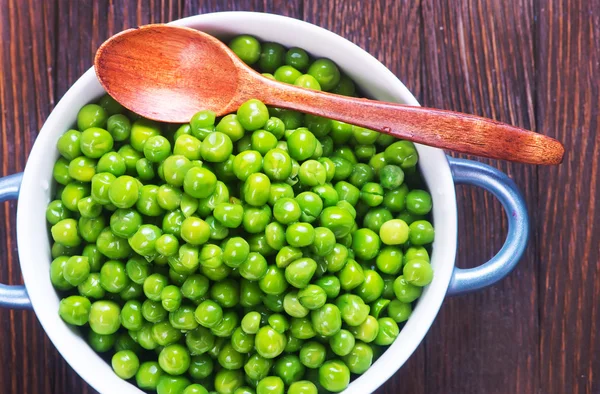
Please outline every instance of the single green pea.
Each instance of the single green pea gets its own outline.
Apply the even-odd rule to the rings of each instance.
[[[290,84],[294,84],[297,79],[302,76],[301,72],[293,67],[288,65],[283,65],[278,67],[273,74],[276,80],[282,82]]]
[[[327,298],[332,299],[336,298],[339,295],[341,286],[340,281],[336,276],[330,275],[325,275],[316,280],[315,284],[320,287],[326,292]]]
[[[308,69],[307,73],[312,76],[317,80],[324,91],[329,91],[333,89],[340,81],[341,74],[338,68],[334,62],[328,59],[323,58],[319,59],[312,63]]]
[[[195,355],[191,358],[190,367],[188,371],[189,375],[195,380],[200,380],[208,377],[213,373],[214,363],[208,354],[203,354],[201,355]],[[192,334],[190,332],[188,335]],[[210,332],[207,333],[210,334]]]
[[[225,264],[233,268],[238,267],[246,260],[250,252],[248,242],[240,237],[235,237],[228,240],[223,251],[222,259]]]
[[[165,276],[158,273],[154,273],[146,278],[143,284],[143,290],[146,297],[154,301],[161,301],[161,294],[163,290],[168,284],[168,280]]]
[[[271,359],[276,357],[282,353],[285,347],[286,342],[285,335],[279,333],[269,326],[265,326],[260,328],[255,337],[255,349],[260,356]]]
[[[341,238],[349,234],[355,223],[354,219],[348,210],[335,206],[324,208],[320,216],[320,223],[322,227],[328,228],[333,232],[337,239]]]
[[[171,153],[171,145],[169,141],[164,137],[160,135],[149,137],[144,146],[143,151],[146,158],[152,162],[156,163],[164,161]],[[179,138],[176,142],[175,146],[177,149],[179,142]],[[179,153],[173,152],[176,154],[182,154],[184,153]],[[195,160],[199,157],[194,157]],[[197,147],[199,149],[199,143]]]
[[[86,182],[90,182],[92,178],[96,172],[96,160],[94,160],[84,156],[79,156],[70,161],[69,165],[68,170],[69,177],[77,181]]]
[[[266,151],[262,164],[264,173],[273,181],[283,181],[290,177],[292,170],[292,160],[288,153],[281,149],[274,148]]]
[[[173,149],[173,155],[179,155],[183,156],[191,160],[197,160],[201,158],[201,152],[200,152],[202,143],[199,139],[191,135],[187,134],[181,134],[175,141]],[[151,140],[150,138],[145,146],[145,150],[148,144]]]
[[[121,325],[120,320],[120,308],[115,302],[101,300],[93,303],[90,310],[89,319],[90,328],[96,333],[102,335],[109,335],[115,333]]]
[[[112,202],[111,201],[109,195],[110,186],[112,185],[117,178],[113,174],[104,172],[106,173],[97,173],[92,179],[91,184],[91,196],[94,201],[99,204],[106,205]],[[69,204],[64,204],[68,207]],[[66,187],[65,190],[69,190]],[[63,196],[65,193],[63,190]]]
[[[350,353],[343,358],[344,362],[346,363],[350,371],[355,374],[362,374],[366,372],[370,367],[374,358],[373,353],[372,347],[365,343],[361,342],[357,342],[355,346],[352,348]]]
[[[77,115],[77,123],[78,127],[81,131],[94,127],[105,127],[108,115],[105,109],[99,105],[95,104],[87,104],[80,109]]]
[[[187,386],[183,392],[181,393],[184,394],[209,394],[209,391],[203,386],[199,384],[192,384],[188,386]]]
[[[259,68],[264,72],[272,73],[280,66],[284,63],[285,57],[285,48],[280,44],[272,42],[265,42],[261,44],[261,49],[262,49],[258,63]]]
[[[159,187],[155,185],[145,185],[140,188],[139,195],[136,205],[137,210],[143,215],[153,217],[161,216],[164,212],[160,206],[158,202],[158,193]]]
[[[90,185],[86,183],[73,182],[66,185],[63,190],[61,194],[61,200],[67,209],[71,211],[78,212],[78,207],[77,205],[80,200],[90,195]]]
[[[214,162],[212,163],[221,162],[227,160],[233,151],[233,146],[231,138],[226,134],[216,131],[215,132],[208,134],[202,142],[200,151],[203,159],[208,162]]]
[[[422,288],[414,285],[408,282],[404,276],[400,275],[395,280],[393,286],[394,292],[397,299],[402,302],[406,303],[410,303],[414,301],[419,298],[422,292]]]
[[[211,268],[206,266],[201,266],[201,272],[208,278],[213,281],[219,281],[223,280],[228,277],[232,273],[232,269],[225,265],[226,264],[222,264],[215,268]]]
[[[101,287],[100,280],[100,275],[97,273],[92,273],[88,275],[85,281],[84,281],[78,285],[78,291],[81,295],[90,298],[100,299],[105,297],[105,290]]]
[[[290,263],[302,257],[302,251],[298,248],[290,246],[284,246],[277,254],[276,259],[276,263],[278,267],[283,268],[287,267]]]
[[[132,147],[139,152],[143,152],[145,144],[151,137],[160,135],[161,133],[159,124],[157,122],[147,119],[138,119],[131,125],[130,142]]]
[[[289,49],[286,53],[285,58],[285,63],[301,71],[305,71],[308,68],[310,60],[309,56],[306,51],[300,48],[294,47]]]
[[[194,167],[187,171],[184,178],[183,188],[186,193],[195,198],[207,198],[215,192],[217,183],[217,177],[209,169]]]
[[[184,156],[180,155],[172,155],[165,160],[163,164],[163,169],[165,181],[170,185],[179,187],[183,186],[186,173],[194,166],[189,159]]]
[[[110,222],[110,228],[114,234],[120,237],[127,238],[133,235],[139,228],[142,224],[142,218],[140,214],[135,210],[131,209],[118,209],[111,215]]]
[[[302,340],[309,339],[315,337],[316,333],[308,316],[303,318],[292,318],[290,326],[290,334],[295,337]]]
[[[305,288],[310,282],[317,268],[317,263],[313,259],[309,258],[300,258],[290,263],[285,269],[285,280],[293,286],[299,289]]]
[[[248,176],[242,187],[242,194],[245,201],[250,205],[258,207],[265,205],[268,201],[271,184],[269,178],[265,174],[259,173],[255,173]]]
[[[298,247],[303,247],[311,245],[313,243],[315,236],[315,232],[313,226],[308,223],[299,222],[301,223],[294,223],[287,227],[286,232],[286,239],[287,243],[291,246]]]
[[[181,235],[182,239],[189,243],[193,245],[201,245],[207,242],[210,236],[210,225],[203,220],[199,218],[190,216],[186,218],[183,222],[181,226]]]
[[[128,243],[127,239],[118,236],[111,231],[110,228],[105,228],[99,235],[96,241],[97,248],[102,254],[111,259],[123,259],[129,256],[132,250]]]
[[[234,332],[231,338],[231,345],[236,351],[240,353],[247,354],[254,349],[254,334],[249,334],[244,331],[242,327],[238,327]]]
[[[284,294],[276,295],[272,295],[266,294],[262,296],[262,302],[267,311],[263,316],[263,321],[265,320],[269,313],[273,312],[280,313],[284,311],[283,304]]]
[[[401,249],[391,246],[389,246],[382,249],[381,250],[376,259],[376,263],[377,267],[382,273],[392,275],[397,275],[402,268],[403,260],[403,254]]]
[[[368,343],[373,342],[377,336],[379,332],[379,324],[376,318],[370,315],[369,315],[363,323],[357,326],[350,327],[349,330],[354,336],[358,340]]]
[[[112,150],[114,142],[113,138],[109,132],[104,129],[97,127],[91,127],[86,129],[81,133],[80,144],[81,152],[86,156],[93,159],[97,159],[106,153]]]
[[[321,91],[319,90],[322,90],[320,85],[316,78],[315,79],[312,75],[306,74],[304,74],[295,79],[294,85],[309,89]]]
[[[169,321],[162,321],[154,324],[152,328],[152,332],[154,339],[159,346],[167,346],[177,342],[181,339],[182,335],[181,331],[172,326]]]
[[[244,358],[243,354],[234,349],[231,344],[226,344],[220,351],[217,359],[219,363],[223,368],[231,370],[236,370],[241,368],[244,364]]]
[[[239,153],[235,158],[233,164],[233,171],[235,175],[238,179],[242,181],[246,181],[250,175],[257,173],[260,171],[263,165],[263,159],[262,155],[258,152],[254,150],[247,150]]]
[[[55,241],[63,245],[72,247],[77,246],[81,243],[81,238],[78,233],[78,228],[77,221],[73,219],[67,218],[69,219],[64,219],[55,224],[51,229],[51,233],[54,240]]]
[[[329,337],[337,333],[341,329],[342,325],[341,313],[337,306],[333,304],[326,304],[321,307],[312,311],[311,314],[311,320],[317,334],[327,337]]]
[[[143,325],[142,306],[140,302],[134,300],[130,300],[125,303],[122,309],[120,317],[122,326],[128,330],[139,331]]]
[[[102,267],[100,271],[100,284],[102,288],[110,293],[118,293],[125,289],[126,286],[131,282],[127,275],[126,268],[122,262],[114,260],[108,260]]]
[[[415,189],[410,191],[406,196],[406,209],[410,212],[417,215],[426,215],[431,211],[432,207],[432,200],[431,196],[427,191]],[[75,178],[71,173],[70,176]]]
[[[363,270],[361,266],[354,260],[349,260],[338,274],[337,273],[340,283],[342,289],[349,291],[357,287],[364,282],[365,278]]]
[[[378,235],[373,231],[367,228],[363,228],[354,232],[352,236],[352,248],[357,258],[363,260],[370,260],[376,257],[379,252],[380,246],[380,239]]]
[[[123,379],[129,379],[133,377],[137,372],[139,368],[139,360],[137,356],[133,351],[127,350],[122,350],[114,354],[111,361],[112,367],[116,375]]]
[[[295,222],[299,220],[302,212],[300,206],[297,201],[292,198],[285,197],[277,200],[273,207],[273,214],[275,218],[279,223],[286,224],[290,224]]]
[[[362,163],[358,163],[353,169],[347,181],[357,188],[361,188],[367,183],[372,181],[375,177],[375,173],[373,169],[370,165]]]
[[[156,389],[157,394],[181,394],[191,383],[187,378],[180,376],[173,376],[166,374],[162,374],[158,380],[158,383]]]
[[[136,204],[139,197],[140,186],[136,179],[130,176],[125,175],[117,178],[110,184],[108,191],[108,195],[110,202],[118,208],[129,208]]]
[[[358,326],[366,320],[370,309],[361,298],[353,294],[348,293],[341,296],[335,301],[340,311],[342,319],[348,326]]]
[[[324,257],[324,261],[327,272],[334,273],[340,271],[345,265],[348,260],[349,256],[349,252],[347,247],[339,243],[336,243],[332,251],[328,255]]]
[[[299,176],[300,181],[303,185],[310,186],[324,185],[327,177],[327,171],[323,165],[319,162],[315,160],[307,160],[300,165]]]
[[[186,337],[185,339],[186,345],[192,355],[197,356],[204,354],[214,347],[215,343],[215,338],[208,328],[199,326],[194,329],[186,333]],[[196,359],[196,363],[201,364],[204,369],[209,367],[212,371],[212,362],[208,363],[204,358],[196,358],[192,357],[192,364],[193,366]]]
[[[393,319],[396,323],[400,323],[405,322],[409,318],[412,313],[412,307],[410,303],[406,303],[398,300],[392,300],[389,305],[387,309],[388,316]]]
[[[88,342],[94,351],[99,353],[103,353],[107,352],[112,349],[115,343],[116,339],[116,334],[102,335],[90,330],[88,336]]]
[[[379,206],[383,201],[383,194],[384,194],[382,186],[379,184],[371,182],[367,182],[369,183],[364,184],[361,189],[360,198],[362,202],[371,207]]]
[[[316,194],[312,192],[302,192],[295,197],[296,202],[299,204],[301,211],[301,215],[300,219],[304,222],[308,222],[309,223],[315,221],[321,214],[321,218],[323,217],[322,213],[323,209],[323,202],[320,197]]]
[[[108,94],[106,94],[98,101],[98,105],[105,109],[106,113],[109,115],[119,114],[123,112],[124,111],[124,107]]]
[[[82,155],[80,144],[81,132],[74,130],[68,130],[58,139],[57,144],[57,148],[61,155],[66,159],[70,161]]]
[[[363,282],[357,287],[356,292],[367,304],[374,301],[381,296],[384,286],[384,282],[378,272],[376,271],[368,269],[363,272],[365,278]]]
[[[266,226],[264,237],[267,245],[275,251],[281,250],[286,244],[285,230],[284,226],[279,223],[275,222],[271,222]],[[261,235],[257,235],[253,237],[262,237]],[[253,251],[259,251],[258,249]]]
[[[393,319],[388,317],[378,319],[379,328],[377,336],[374,341],[374,343],[380,346],[386,346],[391,345],[399,334],[399,328],[397,324]]]
[[[418,159],[418,154],[415,147],[413,143],[409,141],[398,141],[385,148],[384,155],[386,162],[399,165],[403,169],[411,168],[417,165]]]
[[[289,154],[292,158],[298,161],[303,161],[312,157],[317,147],[317,140],[313,133],[311,133],[308,129],[300,128],[293,132],[287,139]]]
[[[82,283],[86,280],[90,273],[90,268],[88,258],[83,256],[71,256],[66,262],[63,266],[63,277],[67,282],[73,286],[77,286]]]
[[[310,284],[303,288],[298,291],[298,299],[301,305],[308,309],[313,310],[320,308],[325,304],[327,299],[327,295],[324,290],[320,287],[314,284]]]
[[[215,113],[209,110],[201,110],[192,116],[189,126],[190,126],[192,134],[196,135],[199,129],[205,128],[209,128],[213,126],[216,118]]]
[[[302,364],[308,368],[318,368],[322,365],[326,358],[326,350],[325,346],[320,343],[313,341],[311,341],[304,344],[300,350],[299,355],[299,359]]]
[[[278,359],[275,363],[273,367],[274,371],[282,380],[285,385],[289,385],[296,381],[301,380],[305,372],[305,368],[297,355],[287,355]]]
[[[285,129],[285,125],[282,120],[274,116],[271,116],[267,122],[264,127],[265,130],[268,131],[274,135],[277,139],[281,139],[284,135]]]
[[[255,99],[251,99],[242,104],[237,111],[237,116],[239,121],[245,130],[252,131],[260,129],[265,125],[269,118],[268,108],[260,101]]]
[[[301,381],[296,381],[291,384],[288,389],[288,394],[317,394],[318,390],[314,383],[310,381],[306,380],[299,380]]]
[[[148,361],[141,364],[135,376],[137,385],[140,388],[144,390],[154,390],[157,388],[159,380],[163,372],[158,363],[152,361]]]
[[[412,246],[407,249],[406,249],[403,260],[404,264],[409,261],[412,260],[416,259],[420,260],[424,260],[428,262],[430,261],[430,259],[428,251],[423,247],[416,246]]]
[[[381,228],[384,223],[393,219],[392,213],[386,209],[379,207],[369,209],[364,218],[363,222],[363,226],[368,228],[373,231],[379,234]]]
[[[229,137],[232,142],[240,141],[243,139],[245,131],[236,114],[230,114],[223,117],[216,126],[200,127],[196,129],[192,128],[192,132],[198,139],[202,141],[214,131],[220,132]]]
[[[273,364],[273,360],[269,358],[263,357],[255,353],[247,360],[244,366],[244,370],[248,378],[258,380],[265,378],[268,374]]]
[[[176,344],[166,346],[160,353],[158,360],[160,367],[166,372],[171,375],[180,375],[186,372],[190,364],[190,355],[188,350],[183,345]]]
[[[72,325],[81,326],[88,322],[91,305],[90,301],[85,297],[73,295],[62,299],[59,305],[59,315],[65,322]]]
[[[162,231],[157,226],[153,225],[148,225],[146,224],[139,227],[135,234],[130,237],[128,241],[131,248],[137,253],[145,257],[154,257],[156,254],[155,244],[157,239],[162,235]]]
[[[406,281],[411,284],[422,287],[428,285],[433,279],[433,270],[429,262],[425,260],[413,259],[408,261],[403,268],[403,275]]]
[[[66,185],[70,184],[73,180],[69,174],[69,161],[61,157],[55,163],[53,167],[53,177],[56,182],[62,185]]]
[[[68,210],[65,205],[61,200],[54,200],[49,203],[46,212],[46,220],[52,225],[54,225],[62,220],[72,217],[72,212]]]
[[[261,53],[261,45],[259,41],[254,37],[249,35],[241,35],[237,36],[229,42],[229,46],[234,53],[243,61],[248,65],[252,65],[258,61],[259,61]]]
[[[114,140],[119,142],[124,141],[130,137],[131,131],[131,122],[127,116],[120,114],[114,114],[109,117],[107,121],[107,130],[113,138]]]
[[[205,327],[210,328],[215,326],[220,323],[223,317],[223,311],[221,307],[213,301],[207,300],[201,303],[197,308],[195,312],[196,321],[201,325]]]
[[[244,216],[242,221],[243,229],[252,234],[260,233],[264,231],[271,220],[272,215],[270,207],[266,205],[259,208],[250,206],[245,207],[244,212]]]
[[[412,245],[425,245],[433,242],[435,233],[433,227],[429,221],[425,220],[418,220],[410,224],[409,229],[409,240]]]

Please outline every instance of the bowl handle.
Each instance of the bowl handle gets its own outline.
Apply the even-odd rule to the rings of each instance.
[[[474,161],[448,157],[451,170],[455,183],[478,186],[492,193],[500,202],[504,208],[508,221],[508,233],[504,244],[498,253],[487,262],[480,266],[468,269],[455,268],[448,289],[448,295],[456,295],[481,289],[496,283],[510,273],[522,256],[526,247],[529,235],[529,223],[528,214],[525,202],[515,183],[504,173],[488,165]]]
[[[5,307],[13,309],[31,309],[31,302],[24,285],[6,285],[0,284],[0,307]],[[17,199],[22,179],[23,173],[19,173],[1,178],[0,179],[0,202],[4,202],[10,200]]]

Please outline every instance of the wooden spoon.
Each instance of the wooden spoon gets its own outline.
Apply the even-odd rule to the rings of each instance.
[[[455,112],[347,97],[306,89],[265,78],[242,62],[225,44],[208,34],[189,28],[164,25],[148,25],[119,33],[102,44],[95,57],[95,69],[101,83],[108,93],[127,108],[145,117],[159,121],[177,123],[187,123],[195,113],[202,109],[212,110],[219,116],[234,112],[247,99],[256,98],[268,105],[292,109],[334,119],[372,129],[404,139],[436,147],[474,155],[533,164],[560,164],[565,150],[561,143],[549,137],[492,120]]]

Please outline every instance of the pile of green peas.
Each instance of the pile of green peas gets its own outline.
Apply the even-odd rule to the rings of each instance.
[[[130,380],[143,390],[166,394],[284,394],[311,394],[343,391],[353,378],[365,372],[399,334],[423,288],[433,280],[429,251],[435,232],[428,218],[433,204],[417,170],[418,155],[413,144],[357,126],[284,109],[268,108],[256,99],[244,103],[236,113],[217,119],[212,111],[199,111],[187,125],[158,124],[128,111],[108,95],[83,107],[77,115],[77,126],[60,137],[57,146],[61,156],[55,164],[56,198],[45,211],[53,239],[50,278],[63,297],[58,312],[65,322],[82,328],[94,350],[108,357],[117,376]],[[302,48],[287,49],[276,43],[260,43],[256,38],[242,34],[231,41],[230,46],[243,61],[277,80],[315,89],[356,96],[355,85],[328,59],[313,60]]]

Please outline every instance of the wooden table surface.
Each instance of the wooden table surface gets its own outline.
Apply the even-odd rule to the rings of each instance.
[[[381,388],[380,393],[558,393],[600,393],[600,83],[600,0],[411,0],[401,1],[289,0],[198,1],[178,0],[84,1],[0,0],[0,82],[1,176],[22,171],[39,129],[62,95],[91,64],[96,48],[109,36],[125,28],[149,23],[164,22],[195,14],[228,10],[250,10],[276,13],[302,19],[336,32],[366,49],[393,71],[408,87],[423,105],[477,114],[535,130],[563,141],[567,150],[565,163],[557,167],[538,167],[500,162],[490,163],[508,173],[523,191],[530,211],[533,232],[526,254],[515,271],[497,286],[476,293],[447,299],[425,340],[401,370]],[[59,356],[32,312],[0,310],[0,393],[94,393]],[[501,207],[489,194],[473,188],[458,187],[459,231],[458,267],[473,267],[487,260],[501,247],[506,233],[506,223]],[[3,204],[0,214],[0,283],[21,284],[15,236],[15,202]]]

